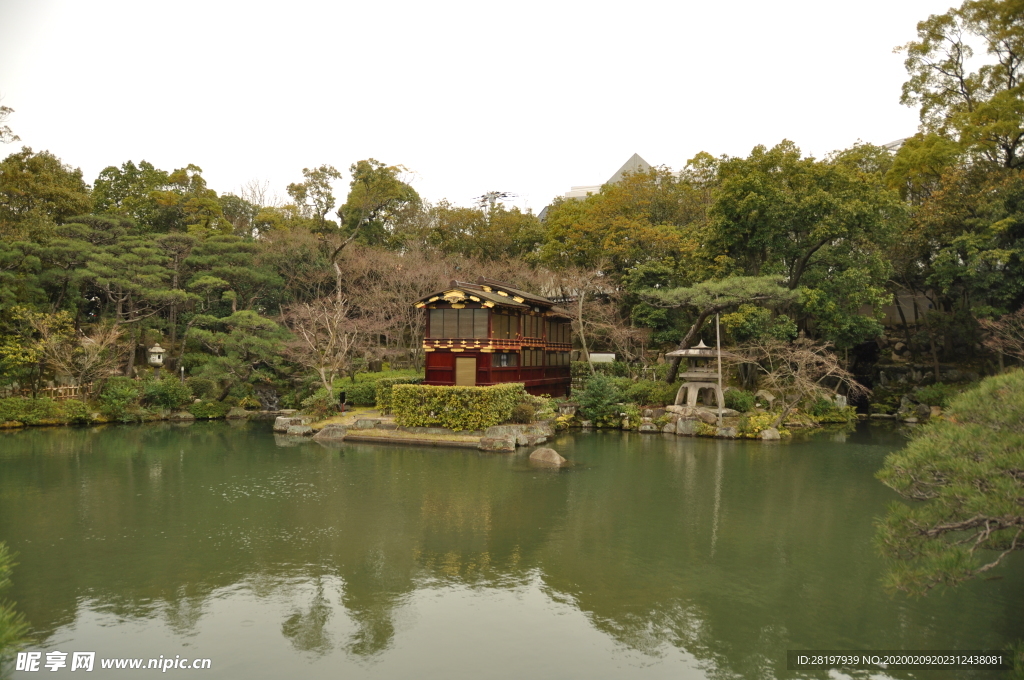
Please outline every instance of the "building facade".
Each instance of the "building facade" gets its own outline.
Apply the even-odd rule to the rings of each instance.
[[[567,396],[570,388],[570,355],[572,348],[571,324],[568,315],[550,299],[513,288],[501,282],[480,278],[474,283],[452,281],[449,288],[421,299],[415,306],[426,311],[426,328],[424,344],[426,372],[424,385],[486,386],[508,382],[523,382],[529,393],[537,395]]]

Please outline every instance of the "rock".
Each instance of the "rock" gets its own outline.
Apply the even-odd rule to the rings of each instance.
[[[718,419],[717,415],[709,411],[703,410],[699,410],[696,414],[699,419],[705,423],[711,425],[717,425]]]
[[[0,423],[0,429],[9,429],[25,427],[23,422],[11,420]]]
[[[910,416],[912,417],[906,417],[902,419],[902,422],[909,424],[914,424],[919,423],[918,418],[914,417]]]
[[[514,438],[507,438],[503,437],[499,438],[487,437],[482,437],[478,444],[478,449],[485,451],[498,452],[514,452],[516,447],[516,442]]]
[[[528,424],[510,424],[493,426],[488,428],[484,433],[484,437],[495,438],[510,437],[514,438],[521,434],[530,435],[536,435],[553,436],[554,432],[552,425],[548,422],[537,422]]]
[[[837,409],[845,409],[848,404],[848,400],[846,396],[837,394],[834,398],[835,405]]]
[[[641,424],[648,424],[653,423],[654,418],[646,416],[641,418]]]
[[[776,398],[776,396],[770,392],[766,390],[758,390],[755,394],[755,400],[763,400],[767,403],[770,409]]]
[[[379,419],[361,418],[356,420],[355,424],[353,425],[353,429],[371,429],[383,422]]]
[[[674,434],[676,431],[676,424],[673,422],[668,422],[663,426],[661,432],[669,434]]]
[[[378,429],[387,430],[397,430],[398,426],[394,421],[381,421],[377,426]]]
[[[774,427],[766,428],[759,433],[759,438],[763,440],[780,440],[781,436],[778,430]]]
[[[941,416],[942,412],[942,408],[939,406],[930,406],[930,417],[936,417]]]
[[[631,427],[630,421],[628,417],[622,419],[621,424],[621,429],[627,430]]]
[[[286,432],[291,425],[302,425],[306,424],[306,418],[301,417],[283,416],[278,416],[275,420],[273,427],[273,432]]]
[[[929,419],[931,415],[931,407],[925,404],[918,404],[914,410],[914,415],[921,421]]]
[[[877,413],[873,413],[869,415],[871,419],[894,419],[897,417],[891,414]]]
[[[901,354],[905,352],[907,348],[907,346],[904,342],[900,341],[895,344],[893,348],[895,352]]]
[[[652,422],[648,423],[642,423],[639,428],[639,432],[644,433],[656,433],[660,431],[658,427]]]
[[[652,416],[655,420],[665,415],[667,409],[663,408],[652,409],[654,410]]]
[[[718,428],[716,436],[726,438],[736,438],[738,434],[737,428],[733,427],[721,427],[723,428]]]
[[[529,459],[532,464],[548,466],[563,466],[567,461],[554,450],[550,448],[539,448],[530,454]]]
[[[565,403],[558,406],[559,415],[566,416],[575,416],[578,408],[578,405],[571,403]]]
[[[519,433],[515,435],[516,446],[527,446],[529,442],[528,437],[525,433]]]
[[[654,413],[653,409],[645,409],[642,414],[642,417],[646,419],[653,419],[654,415]]]
[[[592,421],[588,420],[584,420],[580,422],[580,426],[585,429],[591,429],[594,427],[594,423]]]
[[[698,420],[690,418],[681,418],[676,423],[676,427],[675,431],[677,435],[692,436],[696,433]]]
[[[286,429],[286,434],[294,436],[307,436],[312,435],[313,429],[307,425],[291,425]]]
[[[195,416],[187,411],[178,411],[171,414],[168,418],[168,420],[177,421],[188,421],[195,420]]]
[[[665,406],[665,411],[676,414],[683,414],[688,407],[684,406],[675,405]]]
[[[248,412],[244,408],[238,407],[232,407],[224,418],[229,419],[248,419]]]
[[[548,439],[548,437],[544,435],[526,435],[526,446],[533,446],[541,444],[546,443]]]
[[[347,428],[339,424],[329,424],[324,427],[317,433],[313,437],[314,440],[321,441],[334,441],[343,440],[347,432]]]

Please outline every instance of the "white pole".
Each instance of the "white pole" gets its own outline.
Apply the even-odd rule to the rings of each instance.
[[[722,386],[722,374],[720,333],[719,322],[719,314],[716,312],[716,336],[717,358],[718,382],[719,391],[716,400],[718,407],[718,427],[722,427],[722,421],[723,415],[722,408],[723,406],[722,401],[723,397]]]

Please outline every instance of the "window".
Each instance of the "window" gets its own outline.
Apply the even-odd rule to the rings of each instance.
[[[487,338],[488,309],[435,309],[429,311],[429,338]]]
[[[492,354],[492,365],[496,367],[513,367],[518,365],[518,355],[511,353],[506,353],[496,353]]]

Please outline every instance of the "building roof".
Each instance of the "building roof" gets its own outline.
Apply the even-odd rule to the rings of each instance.
[[[605,184],[612,184],[617,183],[623,180],[627,174],[633,174],[647,172],[653,167],[635,152]]]
[[[513,309],[524,310],[533,307],[541,307],[546,311],[551,310],[556,316],[568,316],[567,311],[556,306],[555,302],[545,297],[514,288],[502,282],[481,277],[474,283],[452,280],[448,288],[421,298],[415,305],[422,307],[429,303],[441,301],[458,302],[465,300],[490,302],[495,305]]]

